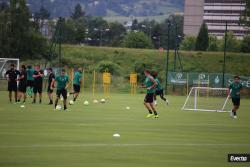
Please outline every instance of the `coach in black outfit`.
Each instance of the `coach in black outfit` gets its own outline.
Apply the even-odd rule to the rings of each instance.
[[[12,102],[12,91],[14,91],[15,95],[15,102],[17,102],[17,78],[19,74],[20,76],[20,72],[19,71],[15,69],[15,65],[13,64],[11,64],[10,68],[11,69],[7,71],[5,75],[6,78],[7,76],[8,83],[9,99],[10,102]]]

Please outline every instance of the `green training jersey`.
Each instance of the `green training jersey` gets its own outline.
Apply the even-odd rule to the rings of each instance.
[[[26,70],[27,72],[27,80],[30,81],[34,81],[33,75],[34,75],[35,70],[31,68],[32,69],[28,69]]]
[[[144,84],[146,87],[147,88],[148,88],[154,85],[154,82],[151,80],[154,78],[150,77],[146,77],[145,82],[144,80]],[[155,90],[157,89],[153,88],[149,90],[147,89],[147,93],[155,93]]]
[[[158,78],[155,79],[155,80],[157,83],[156,89],[157,91],[162,90],[162,87],[160,82]]]
[[[64,89],[69,81],[69,77],[67,75],[63,76],[59,75],[61,76],[57,76],[55,80],[57,83],[57,89],[59,90],[60,89]]]
[[[242,83],[233,83],[235,82],[231,83],[229,87],[230,91],[230,94],[232,98],[240,98],[240,90],[241,90],[243,86]]]
[[[81,73],[77,71],[77,72],[74,73],[74,75],[73,84],[78,85],[80,85],[82,77],[82,74]]]

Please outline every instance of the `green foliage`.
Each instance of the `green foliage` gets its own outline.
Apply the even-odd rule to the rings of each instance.
[[[126,30],[123,25],[117,22],[113,22],[115,23],[109,23],[110,31],[108,32],[108,36],[106,37],[110,40],[109,42],[110,46],[121,46],[122,42],[123,39],[126,32]]]
[[[234,35],[232,31],[228,32],[227,34],[226,49],[227,51],[232,52],[239,52],[240,50],[240,46],[241,44],[239,40],[237,40],[237,39]],[[223,39],[223,42],[221,46],[221,50],[224,50],[224,46],[225,36]]]
[[[250,53],[250,35],[246,35],[248,36],[245,36],[241,44],[241,52],[248,53]]]
[[[109,72],[113,75],[116,74],[114,75],[119,75],[121,72],[121,67],[117,64],[111,61],[100,61],[97,66],[97,70],[100,72],[105,72],[105,71]]]
[[[40,56],[45,54],[47,50],[47,43],[45,39],[39,33],[35,31],[35,25],[30,21],[31,15],[28,8],[26,4],[26,0],[10,0],[10,7],[0,13],[0,24],[1,28],[0,37],[0,56],[5,57],[28,58],[40,57]]]
[[[151,40],[145,33],[141,32],[137,32],[131,31],[133,32],[129,32],[125,37],[124,42],[124,46],[130,48],[151,48],[149,49],[153,48],[153,45]]]
[[[219,48],[220,42],[217,38],[216,36],[210,35],[209,38],[209,45],[207,50],[210,51],[219,51]]]
[[[248,0],[243,0],[246,5],[246,7],[244,11],[242,12],[241,19],[241,23],[245,24],[246,26],[250,27],[250,1]]]
[[[73,17],[71,18],[75,20],[80,18],[83,17],[84,17],[85,13],[82,9],[81,5],[78,3],[75,7],[74,11],[71,17]]]
[[[196,42],[195,50],[200,51],[206,51],[209,45],[208,29],[206,24],[204,22],[201,26]]]
[[[196,50],[195,49],[196,41],[196,37],[192,36],[185,36],[184,40],[181,42],[180,47],[181,50],[192,51]]]
[[[42,20],[49,19],[50,18],[50,14],[48,10],[42,6],[39,11],[40,12],[36,12],[34,15],[34,18],[37,20]]]

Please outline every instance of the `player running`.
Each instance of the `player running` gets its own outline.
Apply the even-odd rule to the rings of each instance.
[[[164,101],[165,101],[168,106],[169,101],[168,103],[168,101],[164,96],[163,89],[160,82],[158,78],[157,79],[158,73],[156,72],[152,75],[156,82],[157,82],[156,91],[154,95],[154,104],[157,105],[157,97],[156,99],[157,95],[160,95],[160,98]]]
[[[239,76],[235,76],[234,78],[234,82],[230,84],[229,88],[230,96],[232,99],[233,106],[234,106],[231,113],[231,116],[233,116],[233,118],[237,118],[237,116],[236,112],[239,108],[240,104],[240,92],[243,86],[241,82],[240,83],[240,78]]]
[[[12,103],[12,92],[16,93],[15,94],[15,103],[17,103],[17,77],[20,73],[19,71],[15,69],[15,65],[13,64],[10,65],[10,70],[9,70],[5,73],[5,77],[7,78],[8,83],[9,99],[10,103]]]
[[[27,71],[26,69],[27,75],[27,95],[30,97],[32,97],[34,84],[34,80],[33,76],[35,71],[34,70],[30,64],[28,67],[27,65]]]
[[[56,91],[57,97],[55,101],[55,109],[57,105],[61,95],[62,95],[63,99],[64,106],[64,110],[66,111],[68,110],[67,107],[67,89],[69,85],[69,79],[68,75],[65,74],[65,70],[63,69],[62,68],[60,76],[56,76],[55,80],[52,81],[53,86],[54,85],[56,81],[57,89],[57,93]]]
[[[48,75],[49,73],[48,82],[48,86],[47,91],[50,103],[49,101],[49,105],[52,105],[53,103],[53,91],[54,85],[52,83],[54,79],[55,81],[55,74],[53,72],[52,68],[48,68]]]
[[[82,77],[82,72],[83,72],[82,68],[78,68],[78,70],[74,73],[73,86],[74,92],[70,94],[73,94],[73,101],[75,102],[80,92],[80,88]]]
[[[43,81],[44,73],[43,75],[43,70],[40,70],[40,67],[36,67],[36,69],[33,76],[34,80],[34,86],[33,90],[34,94],[33,102],[35,105],[36,101],[37,93],[39,93],[39,102],[41,105],[42,99],[42,91]]]
[[[22,97],[23,99],[23,103],[25,103],[26,99],[26,93],[27,81],[27,77],[26,66],[24,65],[22,65],[20,70],[20,74],[18,78],[19,83],[18,88],[18,102],[19,104]]]
[[[145,73],[146,78],[142,87],[142,88],[146,88],[147,89],[147,93],[144,100],[144,104],[147,109],[148,109],[149,113],[147,116],[147,118],[153,117],[154,116],[154,118],[159,118],[159,117],[157,113],[153,103],[154,99],[155,89],[157,85],[157,83],[152,76],[151,76],[149,71],[148,70],[144,70],[144,75]],[[154,114],[153,113],[154,111]]]

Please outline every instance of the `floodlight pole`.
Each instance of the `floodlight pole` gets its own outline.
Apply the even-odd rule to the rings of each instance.
[[[169,63],[169,57],[170,49],[169,45],[170,41],[170,30],[171,24],[169,20],[168,21],[168,27],[167,42],[167,50],[166,65],[166,77],[165,90],[165,94],[169,93],[168,92],[168,77]]]
[[[225,86],[225,77],[224,79],[225,74],[225,70],[226,58],[227,44],[227,37],[228,25],[226,20],[225,34],[224,47],[224,56],[223,65],[223,69],[222,74],[223,72],[222,81],[222,88],[226,87]]]

